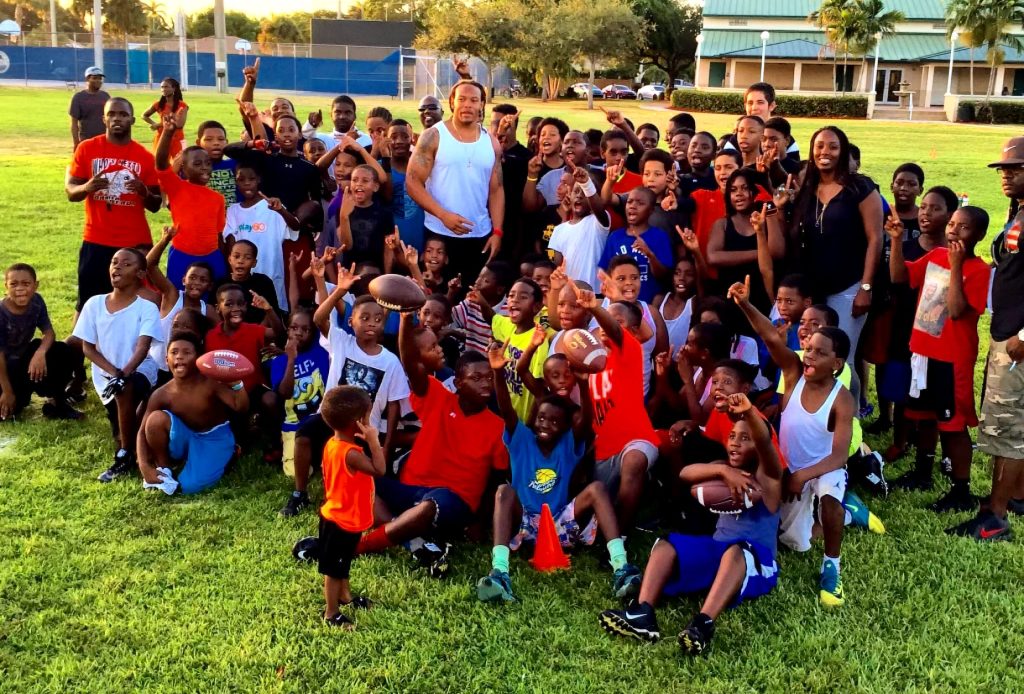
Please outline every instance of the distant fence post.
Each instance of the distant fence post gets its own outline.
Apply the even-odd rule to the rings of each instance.
[[[398,83],[399,97],[400,101],[404,101],[404,50],[402,46],[399,46],[399,54]]]

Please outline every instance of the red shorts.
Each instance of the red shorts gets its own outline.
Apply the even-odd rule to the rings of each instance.
[[[958,432],[978,425],[974,394],[974,361],[945,362],[929,358],[928,373],[928,387],[916,398],[909,398],[906,403],[906,417],[911,420],[922,421],[938,420],[938,430],[942,432]]]

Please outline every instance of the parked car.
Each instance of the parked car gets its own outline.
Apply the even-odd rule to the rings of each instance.
[[[570,92],[580,98],[587,98],[588,94],[588,88],[592,93],[594,98],[605,98],[605,93],[597,86],[581,82],[570,85]]]
[[[663,84],[649,84],[640,88],[636,93],[636,98],[639,100],[661,100],[665,98],[666,89]]]
[[[693,83],[687,80],[680,79],[676,79],[673,84],[674,84],[674,89],[693,88]]]
[[[614,84],[605,87],[603,90],[605,98],[626,99],[624,98],[635,99],[637,96],[636,92],[627,86],[619,84]]]

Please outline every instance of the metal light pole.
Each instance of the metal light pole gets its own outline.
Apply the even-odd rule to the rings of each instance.
[[[214,0],[215,61],[215,81],[219,92],[226,93],[227,89],[226,63],[227,59],[226,54],[226,20],[225,15],[224,0]],[[216,76],[217,68],[223,66],[225,73],[225,77]]]
[[[766,45],[770,35],[769,31],[765,30],[761,32],[760,37],[762,41],[762,49],[760,69],[760,76],[759,81],[763,82],[764,80],[766,49]]]
[[[696,36],[696,51],[695,60],[694,83],[694,87],[695,89],[699,87],[699,79],[701,56],[702,43],[704,42],[705,37],[703,33],[701,33]]]
[[[868,85],[867,90],[869,91],[877,84],[878,66],[879,61],[880,45],[882,38],[882,34],[878,33],[876,36],[876,42],[872,80],[871,85]]]
[[[103,46],[102,23],[102,0],[93,0],[93,17],[94,65],[103,70]]]
[[[49,4],[50,20],[51,47],[58,47],[57,34],[56,2],[57,0],[50,0]]]
[[[950,46],[949,65],[947,79],[946,96],[951,95],[953,68],[955,45],[959,37],[959,32],[955,29],[951,35]]]

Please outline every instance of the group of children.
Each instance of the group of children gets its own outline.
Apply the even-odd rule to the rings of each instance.
[[[803,553],[820,534],[824,547],[818,595],[823,605],[842,606],[841,548],[845,525],[885,529],[849,487],[855,459],[869,489],[887,491],[878,458],[861,456],[860,406],[849,390],[857,357],[835,311],[809,289],[784,228],[808,192],[801,182],[816,160],[802,162],[787,121],[774,115],[774,90],[763,82],[750,87],[735,131],[720,139],[697,128],[690,114],[673,115],[660,150],[660,129],[609,112],[606,132],[577,132],[556,118],[533,119],[526,129],[530,159],[506,156],[505,198],[521,201],[522,218],[505,220],[506,251],[472,278],[450,262],[444,240],[423,234],[423,211],[404,189],[404,176],[416,139],[412,126],[379,107],[369,113],[366,136],[355,127],[355,102],[342,95],[331,105],[335,134],[322,136],[282,98],[261,114],[251,102],[258,68],[248,67],[239,106],[246,137],[230,145],[226,127],[207,120],[175,158],[187,108],[174,88],[162,98],[153,169],[174,221],[152,248],[121,247],[109,256],[109,289],[84,299],[69,341],[57,341],[31,266],[15,264],[5,271],[6,297],[0,305],[0,418],[10,419],[38,392],[47,416],[78,419],[71,363],[85,355],[117,441],[114,464],[99,477],[104,483],[139,469],[145,487],[194,494],[217,483],[241,450],[254,450],[295,480],[282,514],[295,515],[308,506],[311,470],[322,469],[324,494],[317,547],[329,625],[352,627],[341,606],[370,607],[348,587],[352,557],[402,543],[435,577],[446,574],[448,543],[491,515],[492,568],[475,586],[480,601],[514,602],[509,553],[535,540],[546,504],[563,547],[603,543],[612,572],[612,594],[630,604],[599,615],[607,631],[651,641],[661,636],[653,608],[663,597],[710,590],[699,612],[678,637],[684,652],[705,652],[723,609],[771,592],[779,573],[777,542]],[[924,191],[924,171],[907,163],[892,178],[894,202],[885,220],[886,297],[871,317],[882,355],[861,354],[876,365],[882,424],[897,427],[891,462],[915,445],[916,466],[893,484],[930,490],[937,442],[951,463],[952,491],[933,506],[938,511],[970,508],[969,480],[978,317],[985,310],[989,271],[974,249],[987,232],[988,216],[940,185]],[[388,312],[369,295],[370,280],[389,271],[410,275],[423,290],[425,303],[414,315]],[[726,483],[737,501],[754,485],[761,500],[739,514],[714,516],[693,501],[689,488],[714,479]],[[196,366],[203,352],[233,349],[257,366],[253,373],[231,385],[209,379]],[[588,331],[608,350],[605,369],[591,374],[570,360],[572,329]],[[110,202],[110,186],[73,172],[88,170],[86,140],[72,168],[68,199]],[[628,561],[625,540],[638,525],[670,530],[656,542],[643,572]],[[518,148],[516,115],[503,105],[490,127],[506,153]],[[149,205],[148,174],[140,173],[125,186]],[[115,98],[113,112],[132,108]]]

